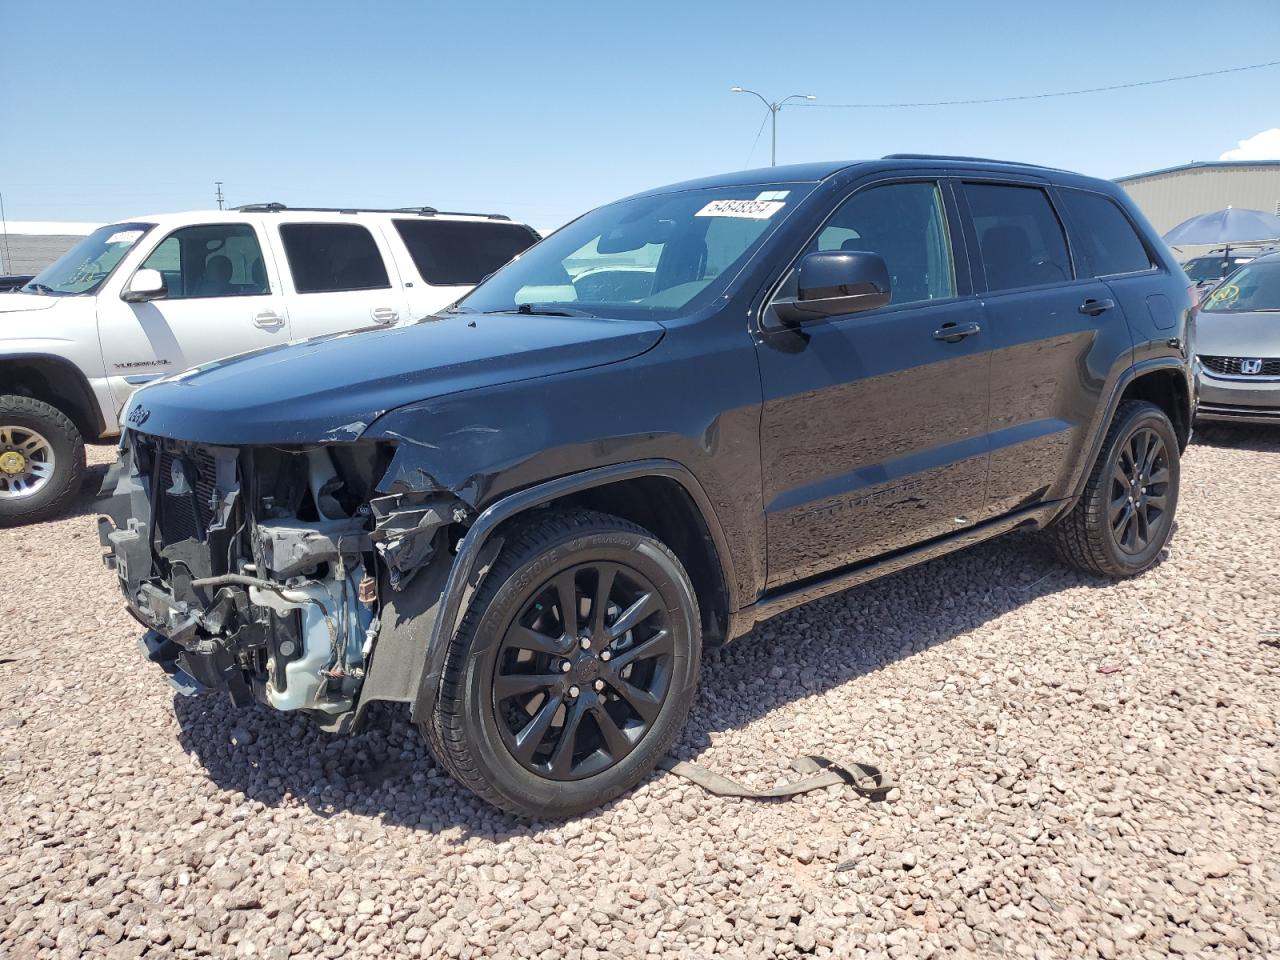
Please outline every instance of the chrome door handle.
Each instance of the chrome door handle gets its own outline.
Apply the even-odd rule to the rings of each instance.
[[[958,342],[964,338],[978,334],[982,330],[977,322],[969,322],[961,324],[950,322],[943,325],[932,334],[935,339],[951,343]]]
[[[276,330],[284,326],[285,322],[284,318],[277,314],[271,311],[264,311],[253,316],[253,323],[260,328],[268,330]]]
[[[398,319],[398,312],[390,307],[375,307],[370,312],[372,319],[379,324],[388,324],[395,323]]]

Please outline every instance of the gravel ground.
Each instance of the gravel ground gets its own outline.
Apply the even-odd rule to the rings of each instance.
[[[1035,537],[1006,538],[790,613],[708,660],[680,755],[760,787],[788,777],[788,759],[811,751],[883,764],[901,787],[878,804],[836,787],[782,803],[716,799],[664,772],[605,809],[567,824],[522,823],[493,811],[453,784],[431,761],[404,713],[387,709],[361,736],[334,740],[270,711],[179,698],[134,652],[137,632],[102,564],[87,493],[79,516],[0,534],[0,956],[25,957],[363,956],[482,957],[780,956],[1251,957],[1280,955],[1280,614],[1280,433],[1216,430],[1187,453],[1179,527],[1166,560],[1143,578],[1114,586],[1060,569]]]

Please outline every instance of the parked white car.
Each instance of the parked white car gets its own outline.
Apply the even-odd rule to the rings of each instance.
[[[502,216],[443,213],[427,207],[386,210],[303,209],[258,203],[227,211],[204,211],[148,216],[100,227],[16,292],[0,294],[0,524],[50,515],[63,507],[78,489],[84,468],[84,441],[117,436],[120,416],[131,393],[142,384],[211,360],[288,341],[367,327],[416,321],[440,310],[539,239],[533,229]]]

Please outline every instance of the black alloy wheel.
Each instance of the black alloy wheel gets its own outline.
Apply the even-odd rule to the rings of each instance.
[[[1072,509],[1049,530],[1060,558],[1084,572],[1117,578],[1138,575],[1156,563],[1173,531],[1180,479],[1180,446],[1173,424],[1163,409],[1147,401],[1127,400],[1119,405],[1081,494]]]
[[[698,600],[687,572],[673,552],[650,532],[623,518],[588,510],[541,510],[516,520],[503,533],[503,545],[476,592],[449,646],[435,710],[418,724],[438,760],[459,781],[488,802],[523,817],[561,818],[599,806],[638,783],[670,749],[681,730],[694,696],[700,664],[701,626]]]
[[[602,772],[626,757],[653,725],[670,687],[674,647],[669,616],[654,585],[638,570],[615,563],[585,563],[561,572],[542,585],[513,620],[501,643],[492,691],[504,742],[522,767],[553,780],[573,780]]]
[[[1131,433],[1121,447],[1112,475],[1112,494],[1109,509],[1110,527],[1117,546],[1128,555],[1142,555],[1165,526],[1168,504],[1167,494],[1170,475],[1168,450],[1165,442],[1153,428],[1144,427]]]

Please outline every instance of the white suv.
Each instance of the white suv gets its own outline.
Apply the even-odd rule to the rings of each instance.
[[[131,393],[142,384],[207,361],[284,342],[355,329],[415,321],[434,314],[539,239],[533,229],[502,216],[447,213],[424,207],[389,210],[298,209],[272,203],[250,205],[227,211],[204,211],[141,217],[97,229],[15,293],[0,293],[0,524],[38,518],[58,511],[77,493],[84,468],[84,439],[107,439],[119,433],[119,417]]]

